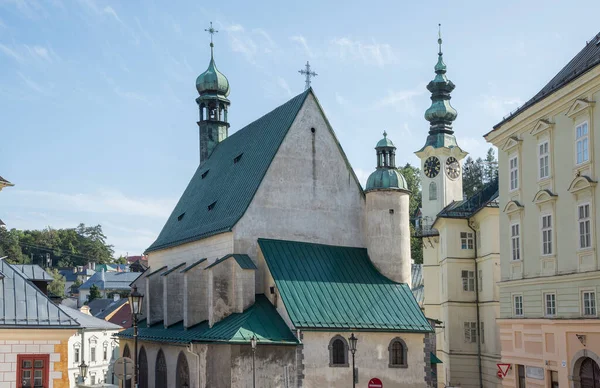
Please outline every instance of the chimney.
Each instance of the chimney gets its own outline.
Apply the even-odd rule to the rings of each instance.
[[[75,275],[78,271],[78,268],[77,267],[73,267],[72,270]]]
[[[87,315],[91,315],[89,306],[85,305],[79,308],[80,312],[81,312]]]
[[[120,299],[120,295],[117,293],[116,292],[113,296],[113,301],[118,301]]]

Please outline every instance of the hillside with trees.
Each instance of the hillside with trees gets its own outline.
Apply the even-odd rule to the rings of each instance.
[[[63,267],[82,266],[92,262],[99,264],[112,263],[114,251],[112,245],[107,244],[101,225],[87,226],[83,223],[74,228],[60,229],[47,228],[42,230],[21,230],[13,229],[9,230],[0,228],[0,257],[6,256],[8,262],[20,264],[38,264],[44,267],[50,266]]]

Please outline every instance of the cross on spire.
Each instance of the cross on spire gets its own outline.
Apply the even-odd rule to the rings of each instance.
[[[211,38],[211,41],[210,46],[213,47],[213,36],[214,34],[220,32],[214,28],[213,25],[212,20],[210,23],[210,27],[207,29],[204,30],[209,33]]]
[[[318,75],[316,72],[312,71],[309,63],[307,60],[307,62],[304,69],[298,71],[300,74],[305,75],[305,90],[309,89],[311,85],[311,77],[314,77]]]
[[[438,40],[439,50],[438,54],[441,55],[442,55],[442,51],[441,48],[442,44],[441,31],[441,24],[442,23],[438,24]]]

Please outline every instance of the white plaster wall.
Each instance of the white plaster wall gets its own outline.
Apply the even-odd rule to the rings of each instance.
[[[17,355],[30,354],[49,354],[49,388],[53,388],[54,384],[53,379],[60,379],[63,377],[62,372],[55,370],[56,363],[62,361],[60,353],[55,352],[55,345],[60,345],[60,340],[0,340],[0,388],[17,388]]]
[[[206,260],[184,273],[184,294],[183,298],[184,312],[184,326],[189,327],[208,319],[208,272],[203,269],[208,265]]]
[[[358,247],[364,247],[363,220],[365,201],[359,185],[355,180],[340,151],[335,137],[329,129],[328,125],[313,96],[309,95],[281,145],[246,213],[234,227],[234,244],[235,252],[248,254],[256,263],[257,257],[257,237],[269,238]],[[259,271],[256,282],[256,289],[263,289],[263,272]],[[315,128],[314,134],[310,131]]]
[[[406,333],[367,333],[359,332],[354,334],[358,337],[356,356],[356,366],[358,370],[359,382],[357,386],[365,387],[370,379],[376,377],[382,380],[384,387],[426,387],[425,374],[424,334]],[[339,334],[347,338],[350,333],[322,332],[303,332],[304,353],[304,376],[303,387],[310,388],[328,387],[333,388],[347,388],[352,385],[351,353],[348,356],[350,367],[329,367],[329,342],[335,335]],[[408,368],[389,368],[389,355],[388,348],[390,341],[397,337],[403,338],[408,348]]]
[[[148,258],[150,267],[155,270],[165,265],[170,268],[184,262],[192,263],[203,258],[207,258],[209,264],[224,256],[233,252],[233,233],[227,232],[185,244],[149,253]]]
[[[119,355],[118,341],[111,339],[119,330],[86,330],[84,336],[85,340],[84,349],[85,353],[81,352],[81,346],[82,338],[80,332],[70,337],[68,343],[68,365],[69,381],[70,387],[74,388],[80,380],[74,377],[79,376],[80,372],[78,367],[81,362],[81,356],[84,355],[84,359],[89,368],[86,383],[91,384],[91,373],[96,374],[96,383],[106,382],[111,384],[112,370],[112,364]],[[91,362],[91,352],[90,341],[92,337],[96,337],[96,362]],[[105,342],[107,345],[108,357],[107,361],[103,359],[103,346]],[[79,362],[75,358],[75,350],[76,344],[79,345],[80,353]],[[119,380],[115,376],[115,381]]]

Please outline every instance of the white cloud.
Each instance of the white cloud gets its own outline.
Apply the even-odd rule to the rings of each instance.
[[[20,72],[18,72],[19,77],[23,80],[28,87],[37,92],[41,94],[47,94],[48,92],[45,88],[41,86],[37,83]]]
[[[357,177],[363,188],[366,187],[366,183],[369,176],[372,172],[373,171],[369,171],[369,172],[360,168],[355,168],[354,171]]]
[[[103,213],[127,215],[153,217],[165,218],[169,215],[176,201],[168,199],[145,198],[139,197],[130,197],[116,190],[110,189],[105,189],[94,193],[63,193],[43,191],[25,190],[16,190],[15,193],[19,196],[21,203],[31,203],[44,204],[45,207],[55,210],[76,211],[88,213]]]
[[[52,49],[37,45],[32,46],[24,45],[25,48],[31,57],[37,60],[41,60],[49,62],[53,62],[60,59],[56,53]]]
[[[111,16],[117,21],[122,24],[123,24],[122,20],[119,17],[116,12],[112,7],[108,6],[107,6],[103,9],[103,13],[107,14]]]
[[[348,100],[340,94],[337,92],[336,91],[335,96],[336,102],[340,105],[344,106],[348,104]]]
[[[227,34],[232,51],[242,54],[248,62],[258,67],[260,67],[258,63],[259,59],[259,54],[266,54],[271,55],[277,51],[278,51],[278,47],[267,31],[261,28],[255,28],[249,31],[243,26],[239,24],[231,24],[222,28]]]
[[[417,109],[414,102],[414,98],[425,94],[427,91],[424,84],[421,84],[412,89],[401,90],[397,91],[389,90],[386,96],[375,102],[374,108],[376,109],[386,107],[394,107],[398,111],[412,115],[416,114]]]
[[[485,112],[499,120],[503,117],[523,104],[523,101],[517,97],[513,97],[507,98],[494,95],[481,95],[481,105]]]
[[[365,43],[361,41],[355,40],[345,37],[341,38],[335,38],[329,43],[333,46],[331,52],[338,56],[341,60],[360,60],[367,64],[374,64],[380,67],[397,62],[397,57],[390,45],[386,43],[378,43],[374,41],[371,43]]]
[[[0,43],[0,52],[4,53],[6,56],[10,57],[20,63],[24,62],[24,57],[15,50],[5,45]]]
[[[314,57],[313,53],[309,46],[308,45],[307,40],[302,35],[298,35],[296,36],[292,36],[290,39],[293,41],[298,43],[304,50],[307,56],[310,58]]]
[[[293,94],[288,84],[283,77],[278,77],[277,80],[277,84],[287,93],[290,98],[291,96],[292,98]]]

